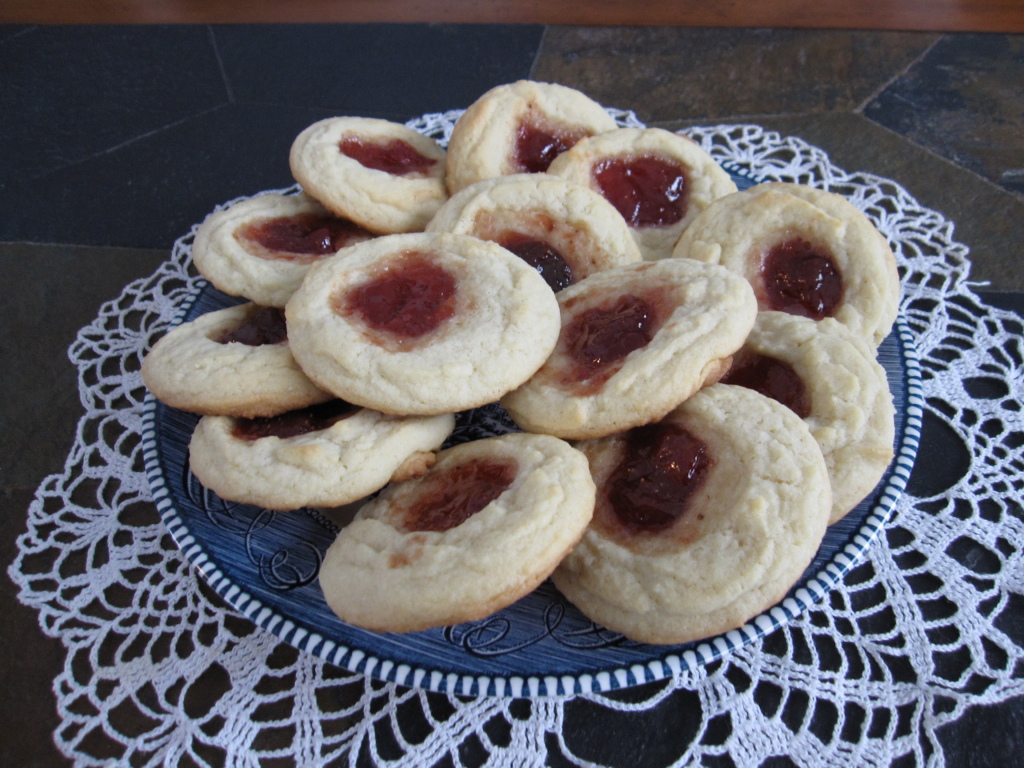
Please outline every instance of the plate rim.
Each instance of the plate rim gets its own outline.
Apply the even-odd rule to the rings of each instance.
[[[696,646],[681,651],[675,650],[631,666],[615,666],[593,673],[561,675],[475,675],[428,669],[418,663],[408,664],[381,658],[364,649],[348,646],[300,626],[241,587],[223,572],[186,524],[175,504],[161,465],[157,425],[159,401],[147,391],[143,404],[142,446],[146,475],[161,519],[189,564],[197,569],[208,586],[236,610],[289,645],[349,671],[404,686],[457,695],[532,698],[606,692],[655,682],[722,659],[741,647],[762,638],[788,624],[821,600],[859,563],[886,524],[908,482],[920,442],[924,403],[920,363],[913,346],[913,336],[901,311],[894,324],[905,392],[905,412],[901,439],[887,473],[890,477],[876,493],[877,500],[845,545],[789,595],[737,628],[698,642]],[[172,320],[171,327],[181,323],[209,283],[200,277]]]

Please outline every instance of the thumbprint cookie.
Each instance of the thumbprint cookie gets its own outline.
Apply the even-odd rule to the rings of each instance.
[[[749,284],[728,269],[691,260],[667,259],[656,262],[642,262],[596,273],[557,294],[561,315],[561,330],[553,353],[535,375],[500,401],[514,421],[524,430],[551,434],[568,439],[600,437],[661,418],[703,386],[716,380],[728,368],[730,356],[741,347],[756,318],[756,302]]]
[[[313,199],[303,194],[293,195],[267,193],[243,200],[209,215],[198,228],[192,247],[193,262],[200,273],[217,288],[230,295],[243,297],[263,306],[283,307],[300,283],[311,264],[349,245],[372,238],[373,234],[352,222],[334,215]]]
[[[142,377],[149,391],[159,400],[169,406],[194,413],[250,417],[268,416],[330,400],[333,396],[314,385],[298,366],[289,348],[284,313],[280,308],[262,307],[249,303],[210,312],[174,328],[156,342],[143,360]]]
[[[819,322],[804,317],[778,312],[761,312],[742,349],[734,356],[732,367],[720,381],[748,387],[783,403],[805,420],[823,452],[832,488],[833,506],[829,523],[837,522],[865,498],[878,483],[894,456],[894,405],[885,372],[874,356],[874,350],[837,321],[827,318]]]
[[[322,388],[347,401],[388,413],[424,415],[459,411],[493,402],[528,379],[544,362],[557,341],[559,326],[558,301],[539,273],[520,258],[496,244],[468,236],[443,233],[421,233],[381,237],[346,249],[313,267],[286,307],[292,352],[307,375]]]
[[[549,436],[514,433],[468,442],[439,453],[435,464],[420,478],[392,485],[361,508],[328,549],[320,571],[320,582],[328,605],[343,621],[374,631],[407,632],[484,618],[524,596],[546,579],[582,534],[593,514],[595,490],[585,456],[565,442]]]
[[[289,158],[292,174],[306,192],[336,214],[347,218],[374,232],[384,234],[421,231],[447,197],[445,182],[445,151],[436,141],[404,125],[374,118],[354,117],[336,117],[319,121],[303,130],[292,143]]]
[[[620,213],[628,224],[646,260],[656,260],[671,256],[673,248],[681,233],[697,215],[714,200],[736,191],[736,186],[729,175],[697,143],[685,136],[658,128],[645,129],[623,128],[581,140],[553,161],[548,171],[571,182],[589,187],[604,196]]]
[[[734,630],[779,601],[802,575],[823,539],[831,506],[830,488],[823,456],[805,423],[788,408],[750,389],[717,383],[699,392],[661,421],[620,434],[577,444],[588,457],[597,488],[594,517],[584,536],[551,577],[558,589],[590,619],[635,641],[675,645]]]
[[[586,187],[571,184],[550,174],[516,174],[480,181],[466,187],[447,201],[427,227],[427,231],[443,231],[469,235],[497,243],[536,268],[555,292],[597,271],[642,260],[640,251],[622,217],[604,198]]]
[[[221,416],[205,416],[199,421],[189,444],[190,470],[204,486],[226,500],[258,505],[273,510],[291,510],[306,506],[333,507],[355,502],[381,489],[393,478],[418,474],[433,462],[433,454],[454,429],[454,415],[426,417],[394,417],[336,400],[266,418],[244,419]]]
[[[798,184],[774,182],[759,185],[719,200],[698,217],[677,242],[673,255],[727,266],[745,276],[755,289],[760,309],[786,312],[818,320],[831,316],[877,347],[891,330],[899,309],[900,287],[894,254],[885,239],[860,210],[840,195]]]
[[[447,184],[451,195],[476,181],[501,175],[545,172],[555,158],[584,137],[615,129],[617,124],[602,106],[577,90],[562,85],[523,80],[498,86],[485,93],[460,116],[453,129],[447,149]]]

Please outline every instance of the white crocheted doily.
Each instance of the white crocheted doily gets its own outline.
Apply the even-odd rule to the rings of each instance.
[[[981,304],[969,286],[966,248],[953,240],[953,225],[885,178],[837,169],[817,147],[749,124],[686,130],[719,161],[767,180],[795,181],[842,193],[868,214],[895,248],[904,284],[903,312],[916,339],[930,417],[946,423],[963,441],[970,469],[949,488],[930,498],[905,494],[864,561],[817,606],[767,638],[742,647],[724,659],[657,683],[613,693],[523,700],[427,693],[349,673],[287,646],[233,611],[208,589],[178,551],[157,515],[143,465],[141,357],[166,329],[195,285],[186,235],[154,276],[132,283],[80,333],[68,353],[80,372],[81,399],[86,409],[63,473],[45,478],[36,494],[10,575],[20,588],[20,600],[38,610],[42,630],[67,646],[67,664],[54,685],[60,720],[55,742],[77,765],[212,766],[359,764],[416,766],[543,765],[553,751],[572,765],[603,765],[592,744],[572,742],[564,726],[587,719],[642,735],[645,728],[666,738],[658,715],[683,700],[689,718],[672,740],[670,763],[754,766],[783,753],[799,766],[887,766],[900,756],[908,766],[944,765],[937,730],[974,704],[995,703],[1024,693],[1020,673],[1024,650],[999,626],[1012,595],[1024,594],[1024,524],[1020,511],[1024,444],[1021,324],[1014,316]],[[423,116],[410,125],[445,142],[459,112]],[[615,112],[621,124],[639,125],[630,113]]]

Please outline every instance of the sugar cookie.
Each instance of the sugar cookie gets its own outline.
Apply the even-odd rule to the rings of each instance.
[[[273,415],[329,400],[333,396],[314,385],[296,363],[288,345],[284,313],[279,309],[243,304],[207,313],[172,329],[156,343],[143,359],[142,376],[148,389],[160,401],[172,407],[195,413],[252,417]]]
[[[522,386],[502,398],[501,403],[521,429],[575,439],[598,437],[659,419],[708,382],[713,382],[728,366],[728,357],[741,346],[755,320],[756,304],[751,288],[742,278],[727,269],[690,260],[668,259],[657,262],[643,262],[598,272],[557,294],[563,324],[556,348],[540,370]]]
[[[282,307],[300,283],[312,263],[348,245],[372,238],[373,234],[350,221],[333,215],[316,201],[304,194],[292,195],[267,193],[243,200],[209,215],[198,228],[192,247],[193,261],[198,271],[217,288],[230,295],[245,297],[260,305]]]
[[[352,247],[314,266],[286,308],[293,354],[312,381],[345,400],[389,413],[420,414],[455,412],[492,402],[530,377],[545,360],[557,340],[559,324],[558,303],[541,276],[525,262],[500,246],[464,235],[425,233],[382,237]]]
[[[221,416],[204,416],[199,422],[190,441],[190,468],[201,483],[225,499],[283,511],[308,506],[340,506],[359,500],[379,490],[408,463],[422,467],[425,455],[437,450],[455,427],[452,414],[430,417],[393,417],[334,400],[316,406],[266,419],[238,419]]]
[[[616,122],[601,106],[577,90],[561,85],[522,80],[492,88],[471,105],[456,122],[448,144],[447,167],[448,189],[452,194],[477,181],[508,174],[545,172],[555,157],[584,137],[615,129]]]
[[[556,586],[578,608],[597,623],[642,643],[671,644],[693,641],[735,629],[779,601],[801,576],[822,542],[831,505],[828,476],[821,452],[805,423],[786,407],[749,389],[717,383],[700,391],[661,422],[577,446],[587,455],[598,490],[594,517],[585,535],[552,576]]]
[[[550,174],[514,174],[479,181],[463,189],[444,204],[427,227],[427,231],[464,234],[495,242],[516,254],[538,269],[553,290],[557,291],[597,271],[642,260],[640,251],[622,217],[604,198],[586,187],[571,184]]]
[[[594,486],[585,457],[565,442],[548,436],[515,433],[464,443],[440,453],[436,462],[423,478],[391,486],[359,510],[353,522],[343,529],[327,552],[320,572],[320,582],[329,607],[344,621],[375,631],[407,632],[483,618],[508,605],[534,589],[549,575],[586,528],[594,508]]]
[[[351,219],[371,231],[383,234],[421,231],[447,197],[445,182],[445,150],[432,139],[404,125],[378,119],[358,117],[335,117],[317,122],[302,131],[293,142],[289,158],[292,174],[306,192],[338,215]]]
[[[832,487],[833,503],[830,524],[838,521],[866,497],[881,478],[894,456],[894,407],[885,372],[874,356],[874,350],[849,332],[847,328],[831,318],[816,322],[811,319],[779,312],[761,312],[742,349],[734,356],[733,365],[721,381],[752,388],[783,403],[805,420],[823,452]]]
[[[675,245],[674,255],[724,265],[745,276],[754,286],[760,309],[784,311],[816,319],[833,317],[877,347],[891,330],[898,311],[900,288],[895,259],[888,243],[862,212],[840,195],[797,184],[773,182],[761,184],[717,201],[695,220]]]
[[[629,225],[646,259],[655,260],[669,257],[681,233],[697,215],[714,200],[736,191],[736,186],[729,175],[700,146],[685,136],[658,128],[645,129],[623,128],[581,140],[552,162],[548,172],[577,184],[587,186],[601,194],[613,204]]]

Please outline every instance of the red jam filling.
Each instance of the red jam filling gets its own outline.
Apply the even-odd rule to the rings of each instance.
[[[557,156],[574,146],[587,133],[579,130],[547,130],[528,122],[524,122],[517,128],[514,161],[516,166],[521,172],[538,173],[546,172],[553,161]]]
[[[421,252],[405,252],[385,266],[381,272],[362,285],[350,289],[334,299],[334,308],[339,314],[356,316],[374,331],[382,332],[399,345],[419,338],[435,330],[455,313],[457,282],[454,276]]]
[[[284,310],[274,307],[261,307],[246,318],[240,325],[230,329],[226,329],[211,337],[213,341],[223,344],[235,342],[250,346],[272,345],[287,342],[287,333]]]
[[[421,491],[415,503],[406,511],[403,523],[404,531],[426,531],[443,532],[460,525],[500,496],[515,480],[519,468],[515,461],[473,459],[440,473],[430,475],[422,482]]]
[[[764,257],[761,270],[765,303],[769,309],[819,320],[834,315],[843,297],[843,283],[842,276],[828,252],[818,248],[801,238],[795,238],[774,246]]]
[[[688,186],[685,169],[679,164],[653,157],[639,157],[630,159],[610,159],[598,163],[593,170],[594,177],[603,195],[622,215],[630,226],[637,228],[668,226],[676,223],[684,217],[688,202]]]
[[[312,262],[326,255],[334,253],[342,248],[374,237],[373,233],[346,219],[316,214],[299,214],[291,216],[280,217],[253,223],[240,228],[235,235],[239,238],[246,240],[274,253],[276,259],[302,262]]]
[[[627,294],[618,297],[607,305],[593,308],[580,313],[563,328],[560,342],[572,366],[563,378],[564,383],[590,383],[598,386],[613,375],[628,354],[647,345],[655,335],[661,324],[660,313],[650,298]]]
[[[398,176],[427,175],[438,161],[423,155],[405,141],[396,139],[381,143],[365,141],[354,137],[348,137],[341,141],[339,147],[343,154],[355,160],[365,167]]]
[[[513,232],[507,232],[498,239],[498,244],[515,254],[538,271],[553,291],[557,292],[572,284],[573,280],[572,270],[557,249],[543,241]]]
[[[692,496],[699,491],[714,463],[704,443],[681,426],[670,423],[656,423],[632,429],[625,435],[626,449],[625,457],[610,475],[607,484],[607,497],[615,517],[630,533],[657,532],[671,526],[687,512]]]
[[[241,418],[235,419],[232,434],[235,438],[252,441],[267,437],[276,437],[284,439],[326,429],[356,412],[359,408],[340,399],[336,399],[307,408],[294,410],[276,416],[250,419]]]
[[[773,357],[756,353],[745,353],[735,361],[733,365],[722,379],[721,383],[743,386],[775,400],[787,407],[803,419],[809,416],[811,408],[809,393],[802,379],[788,363]]]

